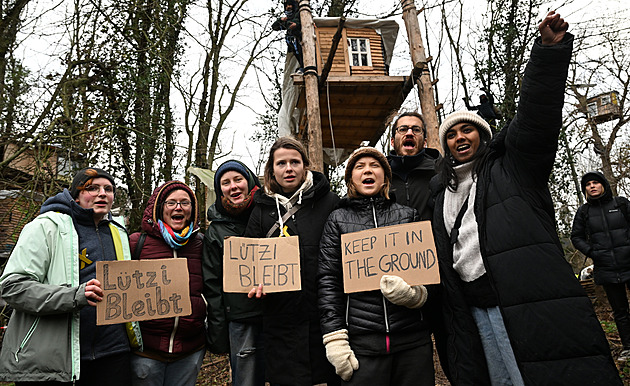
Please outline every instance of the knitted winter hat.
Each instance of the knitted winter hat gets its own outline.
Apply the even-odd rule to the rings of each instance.
[[[352,178],[352,171],[357,161],[361,158],[367,156],[371,157],[377,160],[381,165],[385,172],[386,181],[392,181],[392,171],[390,166],[386,158],[383,153],[372,147],[362,147],[357,149],[350,155],[345,172],[345,180],[347,184]]]
[[[78,172],[74,177],[71,185],[69,191],[74,200],[78,197],[79,193],[79,188],[84,186],[88,180],[101,177],[109,180],[114,188],[114,194],[116,186],[113,177],[108,173],[101,169],[97,168],[84,168]]]
[[[597,171],[590,171],[592,172],[587,172],[581,179],[581,190],[583,194],[587,194],[585,192],[587,182],[594,180],[599,182],[603,185],[605,186],[607,185],[607,181],[605,177],[601,172]]]
[[[238,161],[234,160],[228,160],[222,164],[218,167],[215,173],[214,180],[214,187],[216,196],[218,197],[222,196],[222,193],[220,183],[221,178],[225,173],[229,171],[233,171],[237,172],[247,179],[248,185],[248,191],[250,191],[256,186],[260,187],[261,186],[259,181],[247,167],[242,163]]]
[[[477,114],[469,111],[458,111],[451,114],[443,121],[439,128],[439,137],[441,146],[444,151],[448,151],[446,143],[446,134],[448,130],[457,124],[463,122],[469,122],[476,126],[478,129],[486,132],[491,139],[492,137],[492,132],[488,123],[481,117]]]

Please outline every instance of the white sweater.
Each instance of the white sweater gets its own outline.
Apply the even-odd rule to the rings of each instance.
[[[472,171],[472,161],[465,164],[459,165],[454,168],[459,180],[457,191],[453,192],[447,188],[445,192],[443,211],[444,221],[449,237],[458,214],[467,197],[469,197],[466,210],[462,219],[456,244],[453,247],[453,267],[463,281],[470,282],[480,277],[486,272],[484,267],[480,249],[478,227],[474,211],[474,206],[477,180]]]

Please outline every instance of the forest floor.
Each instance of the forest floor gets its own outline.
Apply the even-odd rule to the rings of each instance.
[[[622,347],[611,310],[602,287],[593,285],[586,287],[587,291],[593,302],[596,313],[608,340],[613,358],[616,360],[622,350]],[[231,385],[230,378],[229,361],[227,356],[218,356],[211,354],[207,354],[197,380],[197,385],[210,386],[223,385]],[[434,363],[436,378],[436,385],[441,386],[446,386],[450,385],[440,366],[437,353],[434,353]],[[624,385],[630,386],[630,362],[619,362],[615,361]]]
[[[622,350],[622,346],[613,318],[611,309],[606,299],[603,289],[599,286],[592,286],[586,289],[594,304],[595,310],[608,340],[613,358],[617,358]],[[231,378],[229,365],[229,361],[227,355],[216,355],[207,353],[200,372],[198,376],[196,385],[206,386],[231,385]],[[619,372],[624,384],[630,386],[630,362],[615,362],[618,368]],[[444,386],[450,385],[441,369],[436,353],[434,358],[436,377],[436,385]],[[0,386],[8,386],[13,385],[12,383],[0,382]],[[1,346],[2,337],[4,330],[0,330],[0,344]]]

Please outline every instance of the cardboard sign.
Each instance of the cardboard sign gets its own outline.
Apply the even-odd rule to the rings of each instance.
[[[223,267],[224,267],[223,288],[224,292],[246,293],[259,284],[263,284],[265,293],[292,291],[301,290],[299,243],[298,235],[288,237],[260,238],[229,237],[224,240]]]
[[[189,291],[189,277],[187,260],[183,258],[119,261],[96,261],[96,277],[101,283],[104,293],[103,300],[97,304],[97,325],[103,325],[134,321],[138,321],[190,315],[192,311]]]
[[[344,284],[344,292],[349,293],[374,290],[380,289],[380,280],[383,275],[392,275],[401,276],[409,285],[432,284],[440,282],[436,250],[433,237],[430,221],[423,221],[373,229],[341,235],[341,242]]]

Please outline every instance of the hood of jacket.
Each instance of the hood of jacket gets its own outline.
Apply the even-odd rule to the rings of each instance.
[[[581,179],[581,188],[582,192],[585,196],[587,201],[590,203],[606,202],[612,200],[613,197],[609,181],[605,177],[602,172],[596,171],[592,171],[585,174]],[[586,187],[587,181],[595,180],[599,182],[603,185],[604,190],[603,194],[598,197],[593,198],[589,197],[586,193]]]
[[[72,216],[73,221],[77,221],[83,224],[92,225],[93,223],[94,210],[81,207],[72,197],[68,189],[64,189],[63,191],[47,199],[40,209],[40,214],[48,212],[57,212]],[[111,221],[111,213],[108,213],[106,220]]]
[[[158,219],[161,219],[162,215],[162,207],[168,195],[175,190],[183,190],[187,192],[192,203],[191,211],[193,231],[197,231],[199,227],[198,203],[195,195],[189,186],[179,181],[170,181],[156,187],[148,201],[147,206],[144,211],[141,227],[142,231],[155,237],[162,238],[162,236],[158,224]]]

